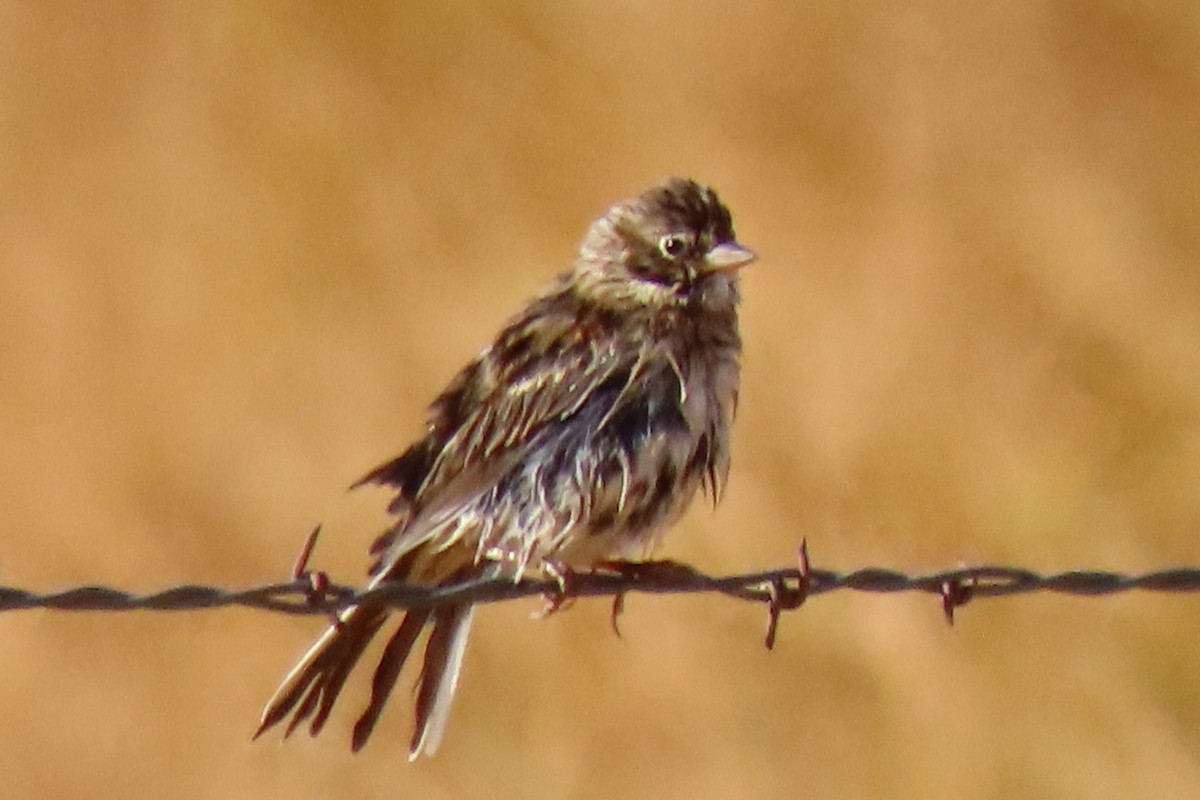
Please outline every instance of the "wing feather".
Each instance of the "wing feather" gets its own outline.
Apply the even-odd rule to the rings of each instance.
[[[417,545],[457,531],[452,521],[459,511],[489,489],[523,459],[543,426],[570,418],[602,386],[613,381],[628,382],[640,357],[635,348],[618,348],[609,329],[615,322],[597,310],[582,318],[576,315],[580,307],[552,294],[542,298],[506,326],[494,343],[459,373],[431,406],[426,435],[399,457],[378,467],[354,485],[370,483],[393,486],[399,491],[390,508],[401,517],[380,546],[380,559],[371,574],[385,577],[392,565]]]

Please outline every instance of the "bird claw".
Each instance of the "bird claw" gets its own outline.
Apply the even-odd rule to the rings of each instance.
[[[954,626],[956,609],[966,604],[974,595],[974,581],[966,579],[948,580],[942,583],[940,593],[942,601],[943,612],[948,625]]]
[[[548,560],[544,565],[545,572],[557,585],[557,591],[549,591],[543,594],[544,602],[543,607],[538,611],[534,612],[533,619],[544,619],[560,611],[570,607],[575,602],[574,589],[574,584],[577,573],[566,566]]]
[[[639,561],[619,560],[604,561],[597,563],[595,571],[613,573],[623,579],[634,581],[651,579],[687,581],[699,574],[693,567],[684,563],[668,559]],[[623,614],[625,605],[625,591],[619,591],[614,595],[610,613],[610,625],[614,633],[618,638],[622,637],[619,625],[619,618]]]
[[[619,592],[614,595],[610,613],[610,624],[613,631],[618,639],[623,638],[619,627],[619,618],[624,611],[625,592]]]
[[[669,559],[639,561],[615,560],[598,562],[595,570],[614,573],[622,578],[633,581],[654,579],[659,580],[688,580],[696,577],[699,573],[689,564]]]
[[[580,573],[561,564],[547,561],[544,565],[545,572],[557,585],[557,590],[548,592],[543,595],[545,602],[542,608],[532,615],[537,619],[544,619],[571,606],[576,598],[575,583],[581,574],[609,573],[628,581],[650,580],[667,581],[685,581],[693,579],[699,574],[693,567],[678,561],[665,559],[640,561],[614,560],[597,562],[589,573]],[[610,625],[616,637],[621,638],[619,619],[624,612],[626,592],[619,591],[614,594],[610,612]]]

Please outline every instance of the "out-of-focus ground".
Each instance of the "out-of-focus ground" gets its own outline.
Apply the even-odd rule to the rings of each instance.
[[[326,3],[75,4],[3,2],[0,25],[0,583],[38,590],[98,582],[144,591],[189,581],[241,586],[282,578],[311,524],[330,523],[316,560],[339,580],[360,576],[386,495],[344,495],[346,484],[400,449],[420,426],[424,405],[521,302],[567,264],[587,222],[609,202],[675,172],[717,185],[761,261],[744,274],[745,368],[732,483],[718,512],[696,505],[663,553],[717,573],[787,564],[805,536],[820,567],[928,570],[978,563],[1133,571],[1200,563],[1200,15],[1194,2],[750,3],[494,3],[358,9]],[[21,798],[471,797],[1180,798],[1200,796],[1200,598],[1154,594],[1090,600],[1045,595],[971,604],[948,629],[935,598],[825,595],[784,620],[776,653],[761,650],[762,609],[714,597],[630,598],[621,641],[609,633],[604,602],[587,601],[548,621],[530,621],[534,600],[482,610],[446,743],[436,759],[407,764],[408,694],[400,691],[368,750],[352,757],[346,740],[368,678],[360,674],[322,739],[247,741],[261,703],[322,623],[248,611],[111,615],[31,612],[0,614],[0,792]]]

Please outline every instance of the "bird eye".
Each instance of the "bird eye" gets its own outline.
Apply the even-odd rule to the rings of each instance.
[[[672,234],[661,238],[659,244],[660,251],[669,258],[675,258],[681,255],[687,249],[687,240],[682,235]]]

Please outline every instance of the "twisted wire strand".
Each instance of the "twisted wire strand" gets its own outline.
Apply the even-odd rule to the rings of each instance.
[[[78,586],[55,592],[40,593],[0,585],[0,612],[39,608],[66,611],[121,611],[144,610],[173,611],[242,607],[296,615],[325,614],[359,603],[385,604],[397,608],[427,607],[464,602],[489,603],[565,592],[571,597],[619,597],[627,593],[674,594],[717,593],[743,600],[769,603],[773,609],[796,607],[807,598],[840,590],[874,593],[919,592],[942,596],[949,616],[954,608],[972,599],[1047,592],[1092,597],[1136,591],[1183,593],[1200,592],[1200,567],[1183,567],[1132,575],[1098,570],[1080,570],[1049,574],[1005,566],[977,566],[916,575],[880,568],[866,568],[847,573],[806,567],[806,558],[802,555],[801,566],[719,577],[703,574],[678,565],[668,569],[626,574],[593,573],[571,574],[566,586],[554,580],[473,580],[439,588],[391,585],[364,590],[351,586],[313,581],[306,575],[284,583],[266,584],[238,590],[202,585],[180,585],[142,595],[105,586]]]

